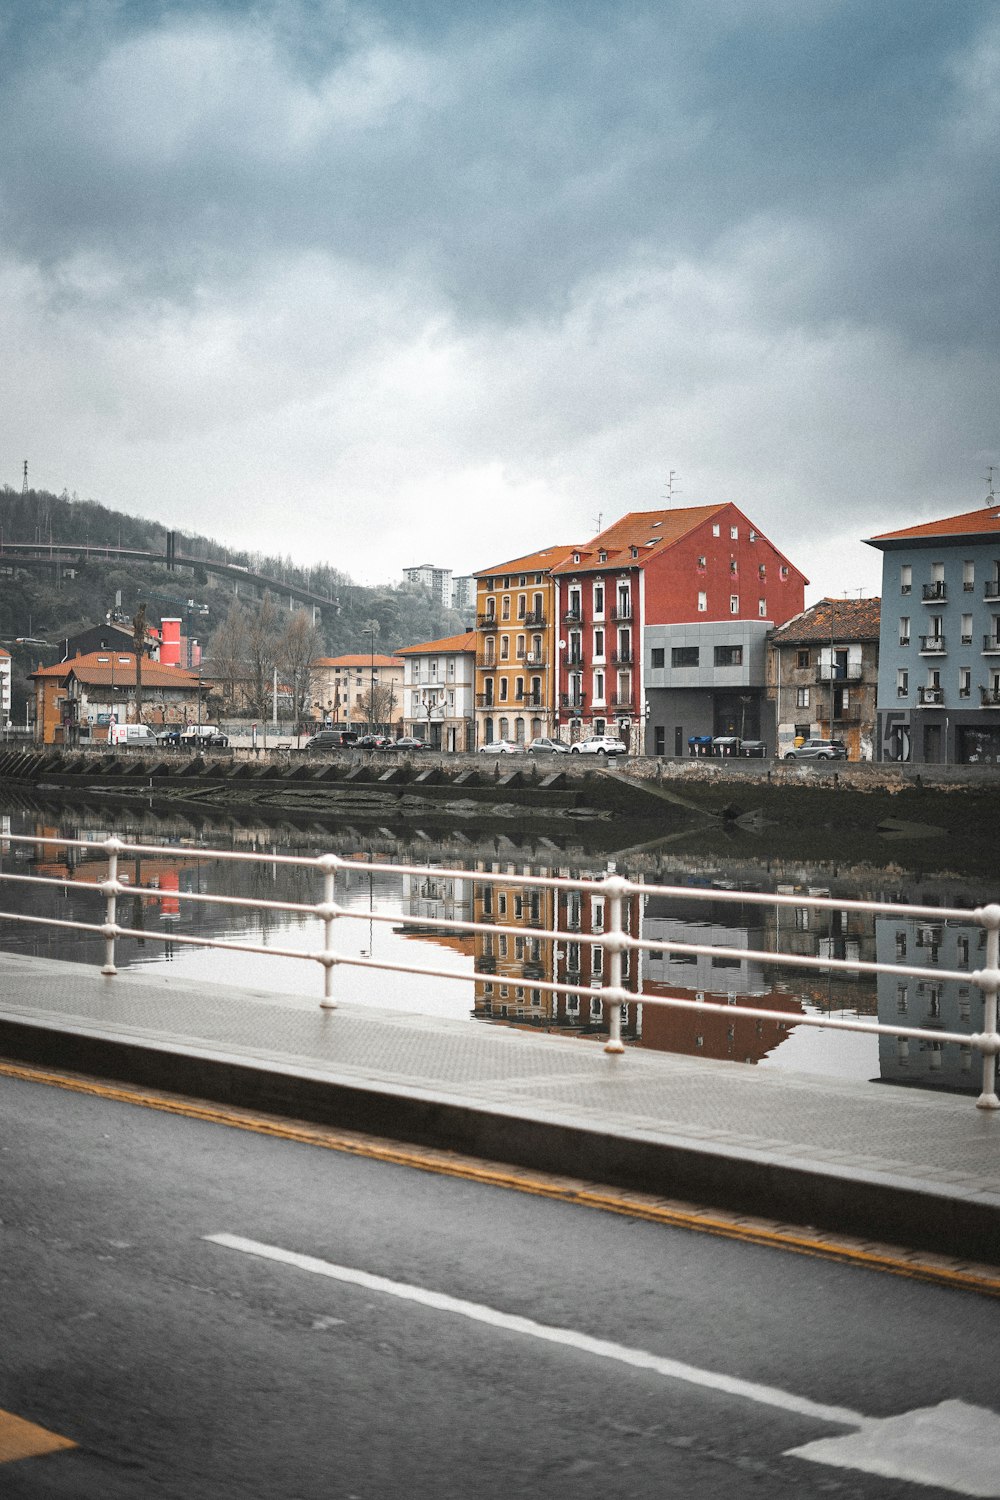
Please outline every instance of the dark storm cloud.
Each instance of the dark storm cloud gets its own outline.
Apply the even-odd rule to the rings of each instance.
[[[997,12],[994,6],[937,3],[695,4],[669,6],[512,5],[487,13],[479,6],[144,5],[30,6],[8,23],[9,50],[0,123],[0,183],[6,236],[19,255],[47,267],[85,251],[121,259],[126,279],[176,295],[207,280],[250,274],[267,258],[308,250],[420,279],[462,317],[502,320],[561,313],[578,283],[631,260],[659,264],[720,254],[747,225],[792,221],[823,247],[807,277],[761,282],[762,307],[810,321],[846,317],[940,343],[994,338],[990,234],[996,207],[992,146],[961,125],[970,108],[969,59]]]

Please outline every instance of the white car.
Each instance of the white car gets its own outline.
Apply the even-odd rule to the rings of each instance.
[[[578,754],[624,755],[628,753],[626,744],[617,737],[606,735],[588,737],[571,746],[571,753]]]
[[[513,753],[522,753],[525,747],[521,744],[504,739],[497,739],[479,746],[479,753],[499,755]]]

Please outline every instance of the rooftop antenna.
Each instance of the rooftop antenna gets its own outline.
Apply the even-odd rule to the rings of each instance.
[[[672,503],[674,495],[681,492],[679,487],[676,482],[678,477],[676,471],[670,470],[668,476],[666,488],[666,493],[664,497],[668,505]]]
[[[28,491],[28,462],[26,458],[23,462],[23,472],[22,495],[27,495]]]
[[[987,503],[993,503],[995,499],[993,482],[994,466],[990,464],[987,469],[987,473],[985,477],[988,487]]]
[[[597,533],[600,533],[602,526],[603,513],[599,511],[597,515],[594,519],[594,523]]]

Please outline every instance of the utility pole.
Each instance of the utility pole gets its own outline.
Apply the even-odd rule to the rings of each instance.
[[[26,458],[23,462],[23,473],[22,496],[26,496],[28,492],[28,461]]]
[[[135,656],[135,714],[137,723],[142,723],[142,709],[143,705],[142,694],[142,662],[146,640],[146,605],[143,601],[139,606],[136,614],[133,619],[133,641]]]

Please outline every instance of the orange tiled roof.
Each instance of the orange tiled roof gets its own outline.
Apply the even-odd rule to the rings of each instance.
[[[703,506],[674,508],[645,512],[630,512],[574,551],[580,558],[580,563],[574,563],[571,557],[554,570],[559,574],[594,567],[611,567],[645,562],[651,554],[677,542],[708,521],[728,508],[729,502]],[[603,562],[598,560],[601,552],[608,554]],[[632,558],[632,548],[637,548],[638,558]]]
[[[995,534],[1000,531],[1000,506],[995,503],[981,509],[899,530],[880,534],[866,540],[868,545],[879,547],[881,543],[901,540],[955,536],[967,536],[973,534]]]
[[[0,657],[10,659],[10,653],[4,648],[0,647]]]
[[[557,564],[565,559],[575,549],[567,546],[551,546],[522,557],[496,564],[490,567],[479,570],[472,575],[477,578],[523,571],[554,571]]]
[[[80,681],[94,686],[115,684],[123,687],[135,685],[135,658],[133,653],[99,651],[77,656],[49,667],[41,667],[29,675],[33,678],[68,678],[71,674]],[[197,687],[198,674],[183,669],[169,666],[150,660],[144,660],[142,668],[142,682],[145,687]]]
[[[462,634],[438,640],[401,648],[397,652],[398,656],[441,653],[475,653],[476,649],[477,636],[475,631],[469,631]]]
[[[772,638],[777,645],[786,645],[809,642],[829,643],[831,639],[837,641],[878,641],[880,626],[880,598],[854,600],[825,598],[785,623],[773,632]]]
[[[315,668],[343,668],[350,669],[364,667],[397,666],[402,665],[397,656],[390,656],[367,653],[363,653],[342,655],[334,658],[315,658],[310,665]]]

